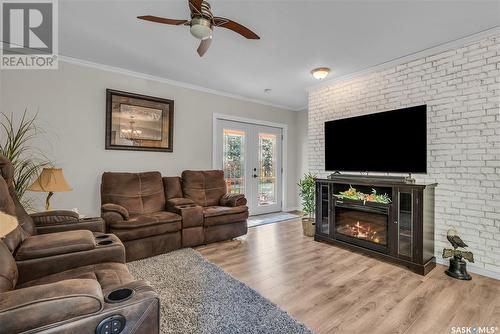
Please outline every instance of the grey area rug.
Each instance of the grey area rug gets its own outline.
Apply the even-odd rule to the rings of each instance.
[[[247,223],[248,227],[253,227],[268,224],[274,223],[282,221],[300,218],[301,216],[298,215],[285,212],[280,212],[278,213],[265,214],[261,215],[253,216],[249,217]]]
[[[238,333],[267,333],[272,334],[314,333],[284,311],[249,287],[235,279],[220,268],[204,259],[200,254],[192,249],[182,249],[173,252],[146,259],[128,263],[128,267],[135,278],[149,281],[160,296],[161,304],[161,334],[174,333],[225,333],[229,334]]]

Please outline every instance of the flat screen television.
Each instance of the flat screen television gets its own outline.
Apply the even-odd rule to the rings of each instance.
[[[325,122],[325,170],[330,171],[378,172],[419,173],[427,173],[427,128],[426,105],[413,107],[341,119]]]

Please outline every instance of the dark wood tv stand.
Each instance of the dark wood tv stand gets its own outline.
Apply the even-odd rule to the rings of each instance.
[[[364,252],[389,261],[406,266],[418,274],[425,275],[435,267],[434,246],[434,194],[437,184],[419,185],[405,177],[365,176],[333,174],[327,179],[316,179],[316,226],[315,241],[321,241]],[[368,200],[364,201],[335,197],[342,191],[348,190],[351,186],[364,194],[370,194],[374,188],[377,194],[386,194],[391,198],[391,203],[380,203]]]

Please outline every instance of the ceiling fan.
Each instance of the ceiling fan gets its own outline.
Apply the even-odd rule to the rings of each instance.
[[[202,40],[197,50],[200,57],[202,57],[207,51],[211,43],[213,30],[214,27],[220,27],[229,29],[249,39],[259,39],[261,38],[249,29],[242,25],[229,19],[213,16],[210,5],[207,1],[201,0],[188,0],[189,8],[191,12],[191,20],[183,20],[171,19],[150,15],[138,16],[139,19],[165,24],[174,25],[183,25],[190,26],[190,33],[196,38]]]

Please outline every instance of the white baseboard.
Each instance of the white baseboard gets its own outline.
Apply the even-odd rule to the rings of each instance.
[[[467,271],[473,273],[491,278],[498,280],[500,280],[500,272],[497,272],[486,269],[479,267],[473,265],[468,263],[467,266]],[[447,266],[449,265],[449,261],[441,258],[436,258],[436,263],[441,264]]]

